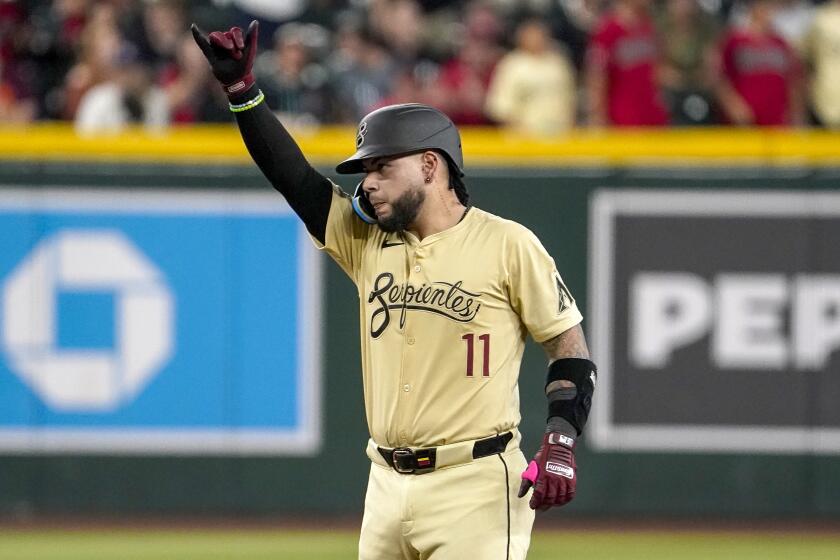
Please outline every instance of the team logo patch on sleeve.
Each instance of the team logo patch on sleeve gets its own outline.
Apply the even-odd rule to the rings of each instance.
[[[547,472],[550,472],[564,477],[570,479],[574,479],[574,470],[570,466],[554,462],[547,462],[545,468]]]
[[[574,305],[575,301],[570,292],[563,282],[559,274],[555,273],[555,279],[558,291],[559,305],[559,313],[562,313]]]

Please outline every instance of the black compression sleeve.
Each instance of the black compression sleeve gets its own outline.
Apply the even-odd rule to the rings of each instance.
[[[273,187],[285,197],[290,206],[303,221],[307,229],[315,238],[324,244],[327,221],[331,202],[332,187],[328,179],[316,171],[308,162],[291,136],[275,116],[265,102],[251,109],[235,113],[242,137],[251,156]],[[250,91],[238,96],[234,103],[241,102],[256,97],[257,89],[255,85]]]

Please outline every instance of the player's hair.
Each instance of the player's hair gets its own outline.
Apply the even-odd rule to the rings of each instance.
[[[454,190],[457,198],[462,205],[468,206],[470,197],[460,172],[455,164],[439,150],[435,150],[435,151],[444,155],[444,158],[447,163],[449,178],[449,188]]]

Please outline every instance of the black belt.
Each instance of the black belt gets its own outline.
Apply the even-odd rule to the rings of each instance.
[[[378,451],[388,465],[392,466],[395,471],[402,474],[423,474],[435,470],[437,448],[420,448],[416,449],[404,448],[398,448],[390,449],[377,447]],[[471,458],[476,459],[503,452],[513,436],[512,431],[488,438],[478,440],[474,444]]]

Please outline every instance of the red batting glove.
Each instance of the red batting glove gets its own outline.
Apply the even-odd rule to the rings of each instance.
[[[545,434],[541,446],[526,470],[522,474],[522,481],[518,495],[519,499],[524,497],[533,485],[534,491],[529,503],[530,508],[545,511],[554,506],[563,506],[574,498],[576,487],[576,466],[574,454],[575,439],[558,432],[550,432]]]
[[[230,96],[247,91],[255,82],[252,71],[254,60],[256,55],[259,24],[255,19],[249,26],[244,36],[240,27],[232,27],[228,32],[214,31],[207,36],[193,23],[191,29],[195,41],[210,64],[213,74],[221,83],[226,93]]]

